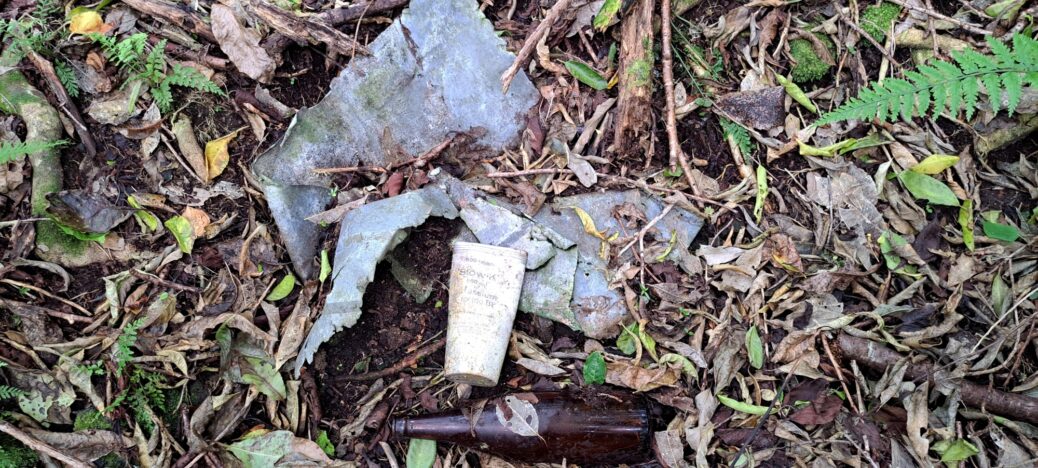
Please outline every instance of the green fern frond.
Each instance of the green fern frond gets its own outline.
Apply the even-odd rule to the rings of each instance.
[[[10,142],[8,141],[0,142],[0,164],[5,164],[20,159],[25,156],[63,145],[66,143],[63,139],[58,141],[42,142],[38,141],[26,142]]]
[[[173,85],[195,89],[200,91],[212,93],[222,97],[226,95],[222,89],[195,68],[177,64],[172,65],[171,73],[165,78]]]
[[[987,39],[992,54],[986,55],[973,50],[965,50],[952,55],[955,62],[935,61],[931,64],[918,66],[918,70],[904,73],[907,79],[891,78],[862,89],[859,95],[821,117],[814,125],[821,125],[848,120],[870,120],[874,118],[888,122],[898,118],[909,120],[914,117],[929,115],[934,119],[946,110],[953,115],[964,110],[967,121],[975,112],[982,88],[986,91],[992,109],[997,112],[1004,102],[1007,111],[1012,115],[1020,101],[1024,84],[1038,87],[1038,41],[1024,34],[1014,34],[1011,48],[991,37]]]
[[[754,142],[746,129],[739,125],[725,118],[720,118],[720,123],[723,131],[723,135],[726,140],[730,136],[737,144],[744,157],[752,155],[756,148]]]
[[[144,322],[144,318],[142,317],[127,324],[116,341],[113,353],[117,370],[117,376],[121,376],[126,366],[133,357],[133,352],[132,348],[135,344],[137,340],[138,331]]]
[[[170,110],[172,105],[172,93],[170,87],[170,80],[164,80],[156,87],[152,88],[151,93],[154,100],[162,112],[166,112]]]
[[[0,385],[0,400],[10,399],[18,397],[24,395],[25,393],[23,390],[13,387],[5,385]]]
[[[73,69],[66,61],[57,61],[54,63],[55,69],[55,73],[69,96],[75,98],[79,96],[80,89]]]

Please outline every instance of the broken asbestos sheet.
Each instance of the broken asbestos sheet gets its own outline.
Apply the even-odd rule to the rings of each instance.
[[[412,0],[408,9],[369,45],[371,56],[355,58],[333,82],[327,96],[315,106],[298,112],[282,140],[258,158],[252,168],[265,194],[296,271],[305,279],[314,275],[318,226],[304,219],[322,210],[330,200],[330,176],[314,173],[314,169],[357,165],[382,166],[421,155],[454,133],[480,129],[486,130],[475,142],[492,150],[500,150],[515,142],[524,125],[526,112],[537,102],[538,93],[522,71],[503,94],[499,78],[515,59],[479,9],[477,0]]]
[[[593,338],[607,338],[617,335],[619,324],[629,315],[622,291],[613,285],[608,262],[599,255],[602,240],[587,233],[573,208],[579,208],[591,216],[600,232],[624,232],[613,214],[619,210],[637,213],[652,220],[663,212],[664,206],[659,199],[637,191],[593,193],[561,198],[531,219],[505,200],[489,197],[448,175],[433,170],[431,183],[422,189],[368,204],[351,211],[343,218],[332,271],[333,285],[324,307],[301,348],[295,366],[297,375],[304,364],[311,361],[319,346],[341,329],[353,326],[360,317],[365,288],[373,280],[377,264],[385,258],[393,262],[391,251],[405,240],[411,228],[421,225],[431,216],[462,219],[466,228],[456,239],[524,250],[527,254],[526,273],[518,309],[560,322]],[[674,208],[659,220],[647,236],[647,240],[672,245],[666,258],[684,267],[689,264],[689,246],[703,224],[699,218],[683,209]],[[633,255],[627,251],[618,261],[626,261]],[[399,281],[408,275],[394,272]]]

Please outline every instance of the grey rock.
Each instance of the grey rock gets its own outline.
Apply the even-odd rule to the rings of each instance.
[[[524,114],[538,101],[537,91],[523,73],[516,77],[506,94],[502,94],[499,77],[514,59],[473,0],[412,0],[408,9],[369,46],[371,56],[355,58],[333,82],[327,96],[312,108],[301,110],[293,120],[282,141],[259,157],[252,168],[268,199],[273,214],[297,272],[304,278],[313,277],[318,227],[303,219],[323,209],[329,200],[330,177],[313,172],[315,168],[353,166],[359,164],[384,166],[405,158],[420,155],[443,141],[450,133],[485,129],[477,143],[497,151],[515,142],[524,125]]]

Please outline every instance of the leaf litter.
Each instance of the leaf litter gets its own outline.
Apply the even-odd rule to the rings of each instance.
[[[625,35],[646,3],[658,24],[659,6],[650,2],[574,1],[526,45],[555,2],[383,2],[275,2],[308,31],[305,45],[251,2],[204,0],[187,10],[154,0],[128,0],[119,5],[73,3],[68,13],[44,1],[4,5],[3,86],[47,97],[55,119],[14,112],[3,141],[31,140],[42,121],[63,136],[59,166],[40,166],[44,153],[0,157],[0,332],[0,464],[91,463],[151,466],[316,466],[476,464],[504,467],[506,462],[441,443],[392,441],[386,425],[390,416],[430,412],[527,389],[628,389],[668,408],[652,446],[664,466],[933,466],[1024,466],[1038,456],[1033,327],[1038,284],[1038,181],[1035,170],[1034,6],[1021,2],[839,4],[672,2],[671,36],[653,38],[650,55],[671,47],[672,61],[626,55]],[[441,338],[446,322],[446,275],[452,238],[521,246],[534,254],[500,387],[490,390],[453,385],[442,379],[442,350],[413,358]],[[424,35],[446,8],[457,8],[484,35],[493,64],[463,87],[449,74],[466,72],[458,37]],[[433,190],[444,190],[438,215],[399,224],[375,242],[377,255],[356,261],[355,219],[364,215],[393,224],[388,202],[407,206]],[[494,410],[504,427],[529,438],[543,429],[529,401],[513,396]],[[320,350],[306,338],[325,324],[344,281],[353,285],[346,328],[326,335]],[[976,62],[980,77],[923,97],[913,88]],[[456,107],[471,97],[504,120],[482,128]],[[372,55],[342,53],[343,36],[365,42]],[[514,61],[520,73],[503,96],[499,77]],[[308,164],[282,159],[306,140]],[[47,254],[54,235],[69,240],[61,255]],[[454,111],[455,123],[414,128]],[[846,103],[862,104],[851,120]],[[822,72],[804,80],[805,65]]]

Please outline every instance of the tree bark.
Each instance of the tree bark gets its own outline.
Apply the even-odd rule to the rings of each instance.
[[[644,140],[651,137],[652,117],[652,72],[654,68],[653,41],[653,22],[654,0],[636,0],[635,4],[621,22],[622,32],[618,81],[619,90],[617,116],[613,146],[614,150],[622,155],[643,151],[649,145],[640,145]]]

